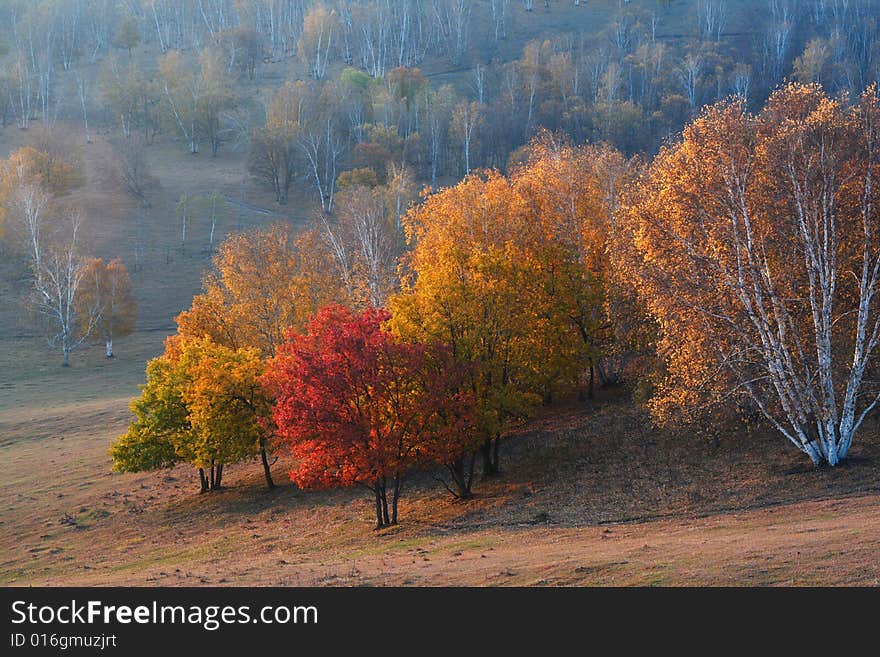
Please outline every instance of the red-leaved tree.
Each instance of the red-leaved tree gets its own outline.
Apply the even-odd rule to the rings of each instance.
[[[369,309],[357,314],[334,304],[319,311],[303,335],[293,334],[269,363],[263,379],[277,401],[273,412],[280,440],[288,445],[298,465],[291,473],[292,480],[303,489],[362,484],[372,489],[378,528],[396,524],[402,477],[408,470],[431,463],[450,463],[473,449],[473,399],[452,359],[442,348],[403,341],[381,327],[391,316],[386,310]]]

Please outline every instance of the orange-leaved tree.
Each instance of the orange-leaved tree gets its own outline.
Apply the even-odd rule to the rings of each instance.
[[[333,271],[333,264],[321,238],[310,230],[293,239],[289,226],[273,225],[268,228],[232,235],[221,244],[213,261],[214,271],[204,278],[204,291],[193,299],[192,307],[177,317],[180,334],[192,337],[210,336],[216,343],[235,349],[246,347],[256,348],[266,357],[274,355],[278,346],[284,342],[288,330],[303,328],[311,315],[323,305],[341,296]]]
[[[430,196],[403,219],[412,250],[405,259],[402,291],[390,299],[393,330],[405,338],[425,342],[441,341],[468,370],[470,387],[476,397],[484,474],[491,475],[498,471],[498,438],[517,420],[528,416],[550,389],[570,378],[577,361],[578,341],[565,310],[556,299],[545,258],[539,251],[543,244],[526,199],[510,181],[496,171],[470,176],[456,186]]]
[[[132,334],[136,316],[136,301],[133,294],[131,281],[125,265],[117,258],[105,263],[101,258],[91,258],[86,262],[79,293],[76,298],[77,314],[80,321],[80,331],[83,338],[90,333],[105,342],[107,358],[113,358],[113,340]]]
[[[732,400],[760,415],[816,464],[834,465],[847,457],[856,432],[880,398],[875,375],[880,328],[880,219],[876,176],[880,171],[880,105],[873,87],[853,103],[829,98],[819,86],[791,84],[774,92],[760,115],[751,115],[741,100],[724,101],[710,108],[685,129],[682,140],[662,150],[648,171],[629,210],[636,249],[628,270],[660,328],[658,348],[668,371],[651,404],[655,415],[661,422],[679,416],[691,420],[703,410]]]
[[[389,317],[387,311],[371,308],[356,314],[341,306],[331,305],[319,311],[304,334],[291,333],[290,340],[270,362],[263,380],[276,400],[273,415],[280,439],[289,446],[297,464],[290,477],[303,488],[363,484],[373,491],[377,528],[397,524],[402,477],[411,469],[434,462],[452,462],[459,453],[471,449],[472,398],[452,360],[444,356],[442,347],[402,341],[382,327]]]
[[[514,186],[525,200],[533,228],[531,243],[534,258],[542,264],[545,280],[542,293],[568,321],[558,325],[565,332],[574,330],[582,342],[578,356],[588,374],[588,395],[592,397],[596,373],[602,384],[616,383],[634,351],[631,326],[638,325],[639,317],[627,289],[621,285],[618,264],[622,238],[617,219],[619,197],[634,176],[637,166],[608,145],[574,147],[563,137],[542,130],[529,146],[527,161],[514,169],[511,178]]]

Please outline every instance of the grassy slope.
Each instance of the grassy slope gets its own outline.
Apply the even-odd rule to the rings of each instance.
[[[361,490],[302,492],[285,483],[272,493],[263,490],[257,463],[230,467],[227,491],[198,497],[193,470],[185,467],[162,473],[131,475],[110,474],[105,446],[126,423],[126,397],[103,392],[93,401],[58,405],[49,412],[7,408],[2,415],[3,458],[0,462],[0,582],[13,585],[44,584],[210,585],[457,584],[879,584],[880,580],[880,475],[876,467],[880,446],[866,438],[856,445],[853,463],[835,471],[812,471],[775,436],[727,436],[715,444],[684,435],[651,431],[645,415],[633,410],[624,397],[607,399],[593,407],[554,409],[509,440],[504,453],[504,475],[478,484],[478,498],[465,504],[453,502],[426,473],[407,481],[400,528],[376,534],[372,529],[371,504]]]
[[[117,359],[107,362],[96,347],[76,353],[71,369],[58,368],[58,355],[47,350],[22,318],[18,299],[25,287],[23,263],[7,256],[0,261],[0,472],[0,582],[19,584],[48,583],[311,584],[372,583],[442,584],[621,583],[877,583],[880,475],[865,461],[836,473],[786,472],[802,463],[777,440],[761,437],[724,444],[715,449],[690,437],[657,435],[648,430],[646,418],[616,402],[594,411],[554,412],[511,441],[503,478],[479,484],[480,498],[466,505],[452,503],[429,478],[412,483],[403,505],[404,526],[379,536],[371,532],[370,506],[357,491],[305,493],[286,485],[271,495],[261,490],[257,466],[230,468],[227,492],[198,498],[190,470],[138,475],[112,475],[105,449],[128,422],[127,402],[143,378],[144,361],[160,352],[174,315],[188,304],[208,263],[206,222],[192,226],[187,251],[181,253],[174,207],[178,196],[220,190],[271,213],[229,208],[220,233],[285,217],[301,222],[312,210],[311,189],[300,190],[282,212],[273,206],[269,195],[246,178],[242,153],[186,155],[184,147],[167,138],[148,150],[161,187],[148,211],[100,183],[99,166],[108,151],[101,134],[81,151],[89,183],[74,195],[90,219],[87,242],[96,255],[121,257],[133,268],[135,242],[140,234],[146,245],[143,267],[133,274],[141,309],[137,333],[117,345]],[[557,27],[593,29],[617,3],[590,0],[586,7],[518,15],[516,36],[500,55],[517,56],[524,40],[545,35]],[[466,89],[465,73],[428,61],[425,72]],[[660,32],[674,38],[688,4],[675,2]],[[10,127],[0,135],[0,155],[32,137]],[[856,447],[856,455],[877,462],[875,430]],[[276,85],[281,72],[272,70],[264,82]]]

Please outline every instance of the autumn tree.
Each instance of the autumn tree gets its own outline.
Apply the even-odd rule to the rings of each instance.
[[[188,337],[209,337],[216,343],[232,349],[255,348],[265,356],[272,356],[284,341],[288,330],[304,327],[308,319],[323,305],[337,298],[338,291],[332,271],[332,265],[321,240],[308,231],[293,239],[288,226],[276,225],[262,230],[230,235],[219,247],[213,261],[213,271],[204,277],[202,293],[194,297],[192,306],[177,317],[179,332]]]
[[[36,238],[39,250],[36,256],[31,258],[32,284],[31,305],[44,322],[48,345],[61,348],[63,367],[69,366],[70,352],[82,343],[91,332],[99,316],[98,308],[81,305],[79,299],[86,272],[86,260],[82,253],[80,231],[82,223],[82,216],[76,210],[64,212],[56,222],[50,235],[45,238]]]
[[[308,69],[311,76],[316,79],[323,78],[338,37],[338,16],[335,10],[329,8],[322,2],[315,2],[304,16],[302,34],[297,45],[299,56]]]
[[[220,145],[225,140],[226,130],[224,123],[226,114],[238,105],[238,99],[229,82],[229,78],[217,51],[212,49],[204,49],[199,56],[199,101],[197,108],[202,131],[211,146],[212,156],[216,156]]]
[[[497,473],[499,437],[516,421],[528,416],[546,395],[547,388],[558,383],[569,373],[575,334],[549,291],[544,266],[533,249],[538,240],[533,219],[524,196],[503,176],[495,172],[469,177],[456,186],[430,196],[403,218],[411,251],[404,260],[405,276],[401,292],[390,299],[393,329],[400,335],[423,342],[438,341],[448,346],[455,358],[467,368],[469,385],[477,402],[477,430],[480,437],[484,474]]]
[[[63,356],[62,365],[69,366],[69,353],[84,340],[86,336],[77,334],[77,325],[92,327],[96,317],[96,309],[79,306],[77,301],[85,270],[80,231],[83,222],[81,214],[75,209],[61,206],[57,198],[81,180],[72,165],[59,155],[30,147],[24,147],[14,152],[0,167],[0,231],[8,224],[27,254],[32,286],[27,303],[39,319],[50,346],[60,347]]]
[[[263,361],[256,349],[231,349],[215,343],[208,338],[190,339],[173,336],[166,341],[165,353],[147,364],[147,379],[140,396],[132,401],[131,409],[135,417],[127,432],[114,443],[110,451],[116,471],[134,472],[172,467],[179,463],[189,463],[198,469],[201,493],[221,488],[225,466],[260,456],[267,487],[274,487],[270,469],[271,442],[274,431],[269,414],[269,401],[258,381],[263,371]]]
[[[188,69],[178,51],[170,51],[159,60],[159,85],[163,93],[164,107],[164,117],[167,123],[177,129],[188,145],[191,154],[197,153],[200,140],[199,123],[200,88],[198,75]]]
[[[816,464],[835,465],[847,457],[855,435],[880,398],[870,373],[876,365],[880,326],[880,250],[877,215],[878,123],[880,107],[873,87],[852,104],[830,98],[816,85],[790,85],[775,92],[760,115],[749,114],[740,98],[711,107],[685,130],[682,140],[662,150],[650,168],[629,211],[638,249],[628,271],[660,328],[658,349],[668,373],[652,402],[653,413],[660,422],[679,417],[691,421],[703,411],[730,402],[759,414]]]
[[[113,347],[114,339],[125,337],[133,332],[136,315],[136,304],[128,271],[122,261],[117,258],[106,262],[99,258],[91,258],[85,262],[81,289],[76,299],[80,337],[95,337],[105,342],[107,358],[114,358]]]
[[[159,85],[163,92],[166,122],[178,131],[188,144],[191,153],[197,153],[200,141],[207,140],[211,146],[212,156],[216,155],[224,136],[224,113],[234,108],[238,100],[229,83],[228,77],[217,52],[211,49],[205,49],[199,54],[197,70],[191,70],[184,62],[179,52],[171,51],[159,60]]]
[[[114,470],[122,472],[142,472],[173,467],[184,460],[184,451],[177,447],[192,441],[192,431],[188,420],[186,407],[180,395],[180,377],[171,358],[166,344],[166,353],[162,356],[149,361],[146,368],[146,382],[139,397],[131,400],[130,409],[135,418],[124,435],[120,436],[113,444],[110,449]],[[202,493],[207,490],[204,468],[199,468]]]
[[[270,466],[278,459],[273,458],[274,442],[274,427],[271,417],[271,401],[260,381],[266,365],[258,350],[251,348],[233,350],[213,343],[207,338],[199,342],[191,343],[184,350],[182,363],[187,370],[192,383],[183,390],[183,399],[187,406],[191,426],[203,435],[203,440],[233,446],[232,458],[246,459],[258,454],[267,488],[275,488]]]
[[[113,56],[109,56],[102,67],[99,75],[98,84],[101,98],[125,137],[130,138],[139,128],[142,132],[142,140],[146,143],[151,143],[160,127],[162,100],[164,89],[159,80],[155,79],[136,62],[129,61],[127,66],[123,66]]]
[[[794,77],[801,83],[822,83],[825,76],[831,55],[830,48],[825,40],[817,38],[810,41],[806,46],[801,56],[795,59],[793,66]]]
[[[60,196],[83,183],[83,178],[72,153],[66,152],[67,148],[62,137],[55,140],[53,131],[42,135],[39,141],[44,142],[40,148],[25,146],[15,150],[2,164],[0,185],[7,191],[17,186],[32,184],[39,185],[45,192],[55,196]]]
[[[576,149],[557,137],[545,132],[531,144],[529,161],[511,174],[514,183],[528,204],[528,209],[538,229],[532,244],[537,258],[546,264],[546,282],[553,311],[570,320],[555,323],[564,331],[560,338],[566,343],[566,333],[574,331],[582,343],[582,348],[572,360],[580,363],[589,373],[587,391],[589,397],[593,396],[596,369],[602,370],[603,351],[610,348],[609,328],[611,319],[606,312],[606,300],[610,283],[609,240],[611,233],[609,217],[603,209],[598,177],[591,170],[593,155],[587,148]]]
[[[302,83],[287,82],[274,94],[267,111],[265,126],[252,132],[248,161],[248,170],[254,177],[271,185],[275,194],[276,201],[281,204],[286,203],[289,189],[299,169],[299,151],[298,140],[301,127],[301,116],[302,108],[301,97],[304,91]]]
[[[276,399],[274,417],[280,439],[289,447],[297,463],[290,477],[303,488],[361,484],[373,490],[377,529],[398,523],[398,503],[403,478],[412,468],[432,462],[452,460],[457,452],[466,450],[470,423],[470,398],[452,371],[440,372],[431,366],[427,348],[419,343],[403,342],[381,327],[390,315],[385,311],[371,308],[357,315],[341,306],[327,306],[318,313],[302,336],[294,334],[270,363],[264,380]]]

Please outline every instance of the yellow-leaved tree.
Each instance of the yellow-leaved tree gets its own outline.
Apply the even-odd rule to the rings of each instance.
[[[269,399],[259,381],[264,369],[264,362],[258,350],[251,348],[232,349],[215,343],[209,338],[190,339],[173,336],[167,340],[164,354],[148,363],[146,383],[140,396],[132,401],[131,407],[136,419],[110,449],[116,471],[133,472],[171,467],[179,463],[190,463],[198,469],[202,492],[221,488],[224,466],[260,456],[267,487],[274,487],[270,469],[271,440],[274,434]]]
[[[190,337],[209,337],[217,343],[235,349],[246,347],[256,348],[264,357],[274,356],[278,346],[285,341],[288,330],[301,328],[320,307],[338,298],[341,294],[332,262],[321,237],[308,230],[294,239],[289,226],[279,224],[263,229],[232,235],[221,244],[213,260],[214,270],[204,278],[204,291],[193,299],[192,307],[178,316],[177,321],[180,334]]]
[[[639,349],[636,329],[642,326],[642,318],[629,287],[621,285],[618,260],[625,248],[626,234],[619,229],[618,208],[620,196],[636,175],[639,165],[608,145],[573,146],[564,138],[542,130],[529,146],[527,162],[515,168],[511,176],[514,187],[525,200],[532,232],[530,241],[534,257],[542,263],[545,280],[543,294],[562,320],[556,324],[566,334],[574,330],[582,342],[571,364],[587,374],[587,395],[592,398],[596,377],[604,385],[618,382],[626,366]],[[554,345],[545,345],[545,351],[553,351]]]
[[[91,335],[105,342],[107,358],[113,358],[114,339],[121,338],[131,334],[134,328],[137,308],[128,271],[121,260],[117,258],[107,262],[99,258],[92,258],[86,261],[79,291],[76,300],[77,316],[80,326],[81,337]]]
[[[449,346],[454,356],[468,368],[472,390],[477,401],[478,430],[483,438],[481,450],[484,474],[491,475],[498,471],[498,440],[511,423],[528,416],[552,387],[571,374],[571,363],[576,360],[578,343],[567,316],[561,312],[536,244],[541,242],[525,198],[508,179],[496,172],[470,176],[456,186],[430,196],[403,219],[412,251],[405,257],[402,291],[390,299],[392,329],[404,337],[430,343],[437,340]],[[454,483],[461,488],[468,486],[473,462],[456,464]]]

